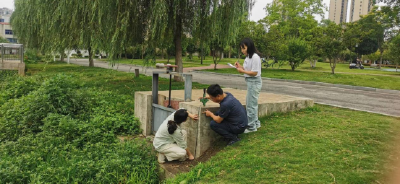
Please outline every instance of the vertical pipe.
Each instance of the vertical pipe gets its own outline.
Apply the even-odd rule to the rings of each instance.
[[[185,76],[185,82],[184,86],[185,85],[184,89],[185,93],[184,95],[184,99],[186,102],[190,102],[191,101],[192,93],[192,74],[187,74],[183,75]]]
[[[169,92],[169,103],[167,107],[171,108],[171,87],[172,79],[172,75],[171,73],[169,74],[170,76]]]
[[[152,93],[153,103],[158,104],[158,84],[159,74],[157,73],[153,73],[152,88]]]

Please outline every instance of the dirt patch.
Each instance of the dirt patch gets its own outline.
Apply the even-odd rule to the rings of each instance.
[[[163,163],[165,164],[160,164],[160,168],[161,166],[165,171],[165,175],[164,177],[168,178],[173,177],[178,174],[181,173],[189,172],[193,167],[202,162],[203,163],[207,161],[212,157],[218,153],[220,151],[226,146],[227,142],[222,139],[221,140],[217,140],[212,147],[207,150],[202,156],[192,161],[187,160],[187,161],[182,162],[178,161],[172,161]]]

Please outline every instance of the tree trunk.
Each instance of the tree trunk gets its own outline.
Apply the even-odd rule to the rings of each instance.
[[[182,59],[182,15],[178,13],[176,16],[176,23],[174,39],[175,43],[175,65],[177,65],[176,72],[181,73],[183,72]],[[182,81],[182,77],[180,76],[174,76],[174,80],[177,81]]]
[[[383,50],[380,50],[380,60],[379,64],[378,69],[381,69],[382,61],[383,54]]]
[[[332,64],[332,59],[328,59],[330,60],[330,65],[332,72],[332,74],[336,74],[334,72],[336,65],[336,58],[333,58],[333,62]]]
[[[92,48],[90,47],[88,48],[89,56],[89,67],[94,67],[93,54]]]
[[[229,53],[228,57],[231,58],[231,51],[232,47],[229,47]]]
[[[170,61],[170,56],[167,52],[167,59],[168,59],[167,63],[171,62]]]
[[[201,51],[200,55],[201,59],[201,66],[203,63],[203,54],[204,50],[202,44],[201,47]]]
[[[161,54],[163,60],[164,58],[164,54],[163,49],[161,49]]]
[[[295,69],[295,64],[292,62],[290,62],[291,68],[293,72]]]
[[[396,63],[396,72],[398,72],[398,63]]]
[[[142,54],[142,59],[144,59],[144,43],[142,46],[142,52],[141,50]]]
[[[70,64],[70,52],[72,51],[68,50],[67,61],[68,64]]]
[[[64,62],[64,52],[60,52],[60,61],[63,62]]]

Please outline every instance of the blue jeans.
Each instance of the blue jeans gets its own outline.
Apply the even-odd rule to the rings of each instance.
[[[259,96],[262,86],[262,81],[261,77],[247,77],[245,78],[247,85],[246,105],[246,109],[248,118],[248,129],[251,130],[257,130],[257,127],[260,127],[260,122],[258,118],[258,100]]]

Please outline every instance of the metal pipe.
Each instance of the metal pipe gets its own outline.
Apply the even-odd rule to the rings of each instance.
[[[167,107],[171,108],[171,88],[172,80],[171,80],[172,78],[172,74],[170,74],[170,78],[169,91],[169,103]]]

